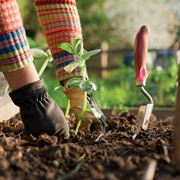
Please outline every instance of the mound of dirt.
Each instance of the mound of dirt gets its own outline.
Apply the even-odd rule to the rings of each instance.
[[[21,179],[26,180],[52,179],[63,180],[77,179],[86,180],[124,180],[145,179],[152,164],[155,168],[155,180],[161,180],[180,179],[180,172],[173,166],[171,161],[172,151],[173,118],[169,117],[165,119],[156,119],[156,117],[152,116],[150,125],[148,131],[142,131],[135,140],[132,139],[135,129],[136,116],[129,112],[118,115],[113,115],[109,117],[108,126],[105,132],[99,132],[95,131],[84,136],[79,136],[65,140],[58,136],[49,136],[45,134],[38,137],[28,136],[23,132],[23,125],[19,116],[16,117],[5,122],[0,123],[0,180],[17,180]]]

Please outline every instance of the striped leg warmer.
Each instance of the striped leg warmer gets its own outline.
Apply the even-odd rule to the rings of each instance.
[[[21,17],[19,11],[16,1],[17,0],[0,0],[0,71],[4,72],[13,71],[18,70],[16,69],[22,68],[29,63],[32,62],[32,57],[29,46],[27,40]]]
[[[76,3],[75,0],[35,0],[35,4],[40,23],[43,29],[43,31],[45,35],[50,49],[54,59],[54,65],[56,69],[56,72],[58,80],[61,81],[76,76],[80,76],[80,71],[77,67],[72,73],[68,73],[64,71],[64,67],[70,63],[71,62],[75,60],[75,58],[73,55],[66,52],[61,49],[58,48],[58,45],[63,42],[70,42],[71,38],[78,39],[82,39],[82,35],[80,21],[78,11],[76,7]]]

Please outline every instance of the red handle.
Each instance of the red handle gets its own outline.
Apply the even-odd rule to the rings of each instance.
[[[135,82],[136,80],[136,85],[144,85],[145,87],[146,79],[148,75],[146,67],[146,63],[148,48],[148,28],[146,26],[142,26],[139,30],[136,36],[135,43],[134,56],[135,54],[135,65],[136,77]]]

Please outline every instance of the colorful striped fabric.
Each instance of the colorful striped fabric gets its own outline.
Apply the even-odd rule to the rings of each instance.
[[[75,60],[75,58],[73,55],[66,52],[58,48],[58,45],[63,42],[69,42],[73,38],[78,39],[82,39],[82,35],[80,21],[78,11],[76,7],[76,3],[75,0],[35,0],[35,4],[38,16],[48,43],[50,49],[52,53],[54,60],[54,64],[56,69],[58,80],[60,81],[76,76],[80,76],[80,71],[78,68],[76,69],[71,73],[70,74],[64,71],[64,67],[71,62]]]
[[[5,72],[10,71],[14,71],[25,66],[33,60],[27,40],[21,17],[19,11],[16,1],[17,0],[0,0],[0,71]]]

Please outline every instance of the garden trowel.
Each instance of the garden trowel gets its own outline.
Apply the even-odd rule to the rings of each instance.
[[[135,78],[136,85],[147,99],[148,101],[148,102],[140,106],[138,111],[136,124],[137,128],[135,134],[134,133],[133,138],[134,140],[141,130],[141,129],[146,130],[148,127],[148,123],[149,125],[150,118],[153,108],[154,105],[152,97],[150,95],[145,89],[146,80],[148,75],[146,67],[146,63],[148,48],[148,29],[146,26],[142,26],[138,32],[136,36],[135,43],[135,48],[134,52],[135,58],[135,62],[136,80]]]

